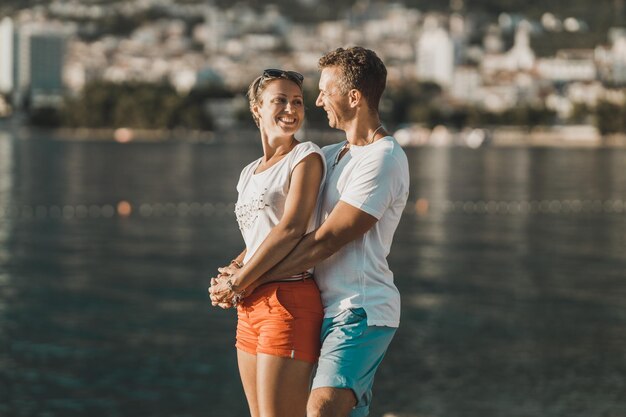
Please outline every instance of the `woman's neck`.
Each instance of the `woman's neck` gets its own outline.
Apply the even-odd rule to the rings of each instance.
[[[293,148],[297,142],[293,135],[287,136],[271,136],[262,134],[262,140],[264,156],[264,160],[267,161],[271,160],[273,158],[279,158],[290,152]]]

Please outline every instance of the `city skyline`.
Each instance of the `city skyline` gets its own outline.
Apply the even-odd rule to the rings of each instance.
[[[555,113],[558,121],[566,123],[577,115],[577,107],[584,106],[595,109],[601,101],[622,106],[625,100],[626,62],[626,28],[612,27],[606,35],[607,42],[591,48],[572,48],[557,50],[552,56],[542,56],[534,51],[533,38],[547,39],[558,33],[584,33],[589,27],[584,20],[570,16],[561,18],[546,10],[538,21],[515,14],[502,14],[493,22],[455,12],[424,12],[400,3],[361,2],[361,8],[341,18],[313,23],[292,22],[277,6],[269,5],[259,11],[241,4],[226,9],[209,4],[178,4],[171,0],[151,0],[120,5],[83,5],[73,2],[54,2],[49,5],[18,11],[10,21],[5,17],[0,35],[0,45],[7,45],[8,24],[12,26],[15,39],[25,39],[13,53],[17,63],[12,75],[7,73],[7,65],[0,66],[0,88],[11,80],[15,85],[7,99],[18,108],[24,96],[31,96],[29,102],[43,106],[54,105],[62,95],[51,78],[34,78],[33,82],[46,85],[30,85],[30,74],[37,74],[37,69],[47,65],[53,74],[60,71],[65,96],[79,96],[87,83],[99,80],[115,83],[133,82],[168,83],[182,96],[203,85],[220,85],[231,91],[242,91],[259,68],[279,66],[296,69],[305,74],[307,86],[316,90],[317,58],[326,52],[337,47],[359,44],[377,51],[388,67],[390,86],[409,86],[431,81],[441,87],[441,101],[448,107],[469,106],[497,114],[522,106],[541,107]],[[98,30],[93,24],[81,25],[75,19],[105,17],[118,9],[130,16],[149,11],[158,5],[161,15],[138,24],[127,34],[109,34],[91,39],[85,33]],[[36,61],[41,56],[25,46],[34,35],[35,42],[49,42],[46,63]],[[230,106],[234,113],[241,109],[241,99]],[[8,52],[0,46],[0,54]]]

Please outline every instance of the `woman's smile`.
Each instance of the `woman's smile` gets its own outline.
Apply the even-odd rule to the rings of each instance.
[[[295,125],[297,121],[297,119],[293,117],[289,116],[282,116],[277,118],[278,122],[279,122],[286,125],[291,126]]]

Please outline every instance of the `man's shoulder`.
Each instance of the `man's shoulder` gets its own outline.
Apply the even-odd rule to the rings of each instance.
[[[365,155],[372,158],[384,160],[390,160],[403,163],[407,162],[407,158],[405,152],[396,140],[392,136],[388,136],[375,143],[377,145],[374,150],[374,152],[369,152]]]
[[[324,156],[327,161],[331,160],[339,151],[344,145],[347,141],[343,141],[338,143],[327,145],[321,148],[321,150]]]
[[[396,140],[392,136],[388,136],[381,140],[374,155],[371,156],[372,160],[369,162],[381,168],[379,169],[387,174],[383,177],[391,181],[400,181],[408,186],[409,178],[410,177],[408,159],[405,152]]]
[[[332,153],[332,152],[337,150],[343,146],[346,142],[345,140],[340,142],[328,145],[322,147],[322,151],[325,153]]]
[[[394,153],[404,154],[404,151],[401,146],[393,136],[389,135],[382,139],[381,143],[384,149],[390,152],[396,152]]]

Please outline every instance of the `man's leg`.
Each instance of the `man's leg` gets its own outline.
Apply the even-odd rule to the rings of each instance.
[[[320,387],[315,389],[311,393],[307,406],[307,417],[348,417],[357,402],[354,393],[351,389],[347,388]]]
[[[308,417],[335,416],[363,417],[368,415],[372,394],[372,388],[375,374],[395,333],[395,328],[367,325],[367,316],[364,308],[348,309],[335,317],[324,319],[322,330],[322,347],[317,369],[312,388],[313,390],[307,406]]]

